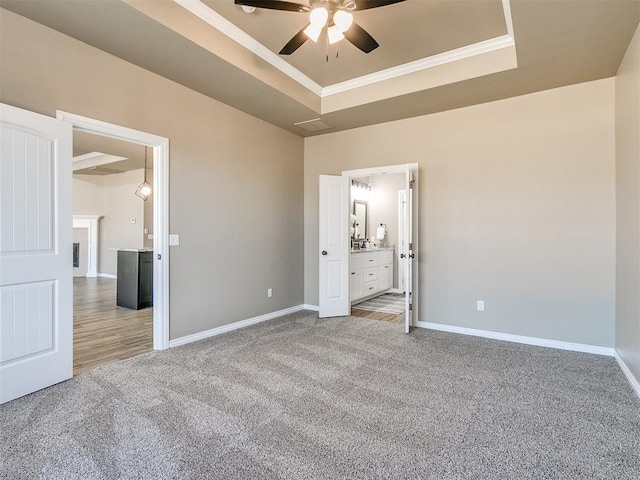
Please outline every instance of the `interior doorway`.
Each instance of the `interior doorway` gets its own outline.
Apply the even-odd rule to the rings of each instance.
[[[94,135],[115,141],[126,142],[134,145],[141,150],[146,146],[150,153],[152,169],[153,204],[150,208],[153,228],[152,238],[145,234],[146,246],[152,249],[151,260],[153,264],[153,307],[151,323],[152,325],[153,349],[159,350],[168,348],[169,333],[168,248],[168,166],[169,158],[168,139],[166,138],[62,111],[57,111],[57,118],[72,124],[74,137],[87,134]],[[100,279],[113,280],[108,275],[103,277],[97,276],[96,289],[101,289],[104,285],[97,285]],[[130,223],[134,218],[136,223],[138,219],[131,216]],[[125,244],[117,246],[121,248],[126,248]],[[113,281],[110,288],[116,287]],[[135,190],[129,194],[135,195]]]
[[[395,323],[403,323],[405,315],[403,262],[400,256],[404,242],[403,230],[406,204],[404,198],[399,196],[399,192],[405,192],[405,173],[392,173],[389,174],[352,178],[350,184],[351,221],[350,286],[351,316],[366,318]]]
[[[359,214],[367,218],[368,213],[362,201],[351,201],[349,189],[362,178],[395,174],[404,174],[404,189],[413,191],[403,210],[404,243],[397,248],[405,281],[404,302],[404,332],[409,333],[410,327],[417,324],[418,284],[419,275],[413,273],[414,265],[418,265],[417,257],[418,233],[418,165],[414,163],[347,171],[342,172],[342,176],[319,175],[319,318],[350,315],[352,299],[361,299],[392,288],[393,274],[385,271],[393,262],[393,248],[386,251],[376,248],[377,234],[368,231],[370,220],[365,221],[367,229],[363,232],[357,229],[363,221],[358,219]],[[376,225],[376,232],[386,225]],[[364,237],[353,238],[356,232]],[[380,234],[383,241],[387,234]],[[356,281],[349,281],[352,276]]]
[[[152,293],[153,217],[153,187],[148,195],[136,196],[138,186],[153,175],[153,158],[149,147],[83,132],[74,132],[73,137],[73,242],[74,250],[73,289],[74,375],[102,365],[152,351],[153,345],[153,297]]]
[[[410,327],[417,324],[418,320],[418,204],[418,163],[369,168],[342,172],[342,176],[348,177],[351,189],[352,211],[357,214],[359,195],[359,191],[369,192],[369,204],[378,208],[379,212],[367,211],[365,230],[365,242],[361,243],[356,239],[359,248],[351,249],[349,266],[350,304],[356,303],[356,311],[370,302],[369,309],[385,310],[389,313],[400,312],[401,308],[398,304],[405,303],[401,313],[395,313],[399,317],[385,316],[390,320],[402,320],[405,333],[409,333]],[[361,262],[363,265],[362,292],[357,288],[351,288],[352,281],[359,283],[358,272]],[[385,267],[389,269],[393,268],[392,281],[384,278]],[[367,270],[365,263],[376,266],[376,273],[372,266]],[[369,285],[365,288],[367,278],[374,278]],[[410,192],[403,197],[399,196],[401,191]],[[376,183],[382,187],[375,192]],[[395,202],[394,198],[399,198],[399,203]],[[397,224],[393,224],[392,219],[396,219]],[[402,281],[402,291],[398,288]],[[360,221],[356,214],[355,222]],[[364,246],[365,252],[359,251]],[[389,261],[390,256],[393,260],[393,264]],[[364,255],[362,262],[359,257]],[[396,238],[398,243],[394,244]]]

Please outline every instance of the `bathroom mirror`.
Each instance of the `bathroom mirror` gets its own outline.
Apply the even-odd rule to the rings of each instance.
[[[355,215],[357,224],[356,229],[355,238],[358,240],[363,240],[368,238],[368,202],[360,200],[354,200],[353,205],[353,214]]]

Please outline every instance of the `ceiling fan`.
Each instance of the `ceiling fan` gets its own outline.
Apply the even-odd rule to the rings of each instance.
[[[278,54],[289,55],[293,53],[309,39],[316,42],[323,30],[326,30],[328,42],[332,44],[345,38],[351,43],[365,53],[369,53],[379,46],[375,39],[365,30],[353,21],[353,16],[349,11],[357,11],[386,6],[404,1],[406,0],[309,0],[309,6],[285,0],[234,0],[235,4],[241,6],[302,13],[309,13],[309,23],[295,35],[281,50]]]

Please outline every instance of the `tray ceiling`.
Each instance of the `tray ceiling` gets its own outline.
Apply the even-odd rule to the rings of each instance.
[[[306,22],[306,14],[263,10],[248,15],[231,0],[102,0],[98,1],[56,0],[0,0],[1,6],[262,119],[303,136],[309,136],[452,109],[615,75],[621,60],[640,19],[640,0],[591,0],[571,1],[549,0],[413,0],[353,14],[356,19],[381,45],[367,56],[344,40],[338,44],[339,59],[331,48],[328,63],[326,46],[308,41],[294,54],[283,58],[276,53]],[[318,118],[331,127],[326,130],[306,130],[296,124]]]

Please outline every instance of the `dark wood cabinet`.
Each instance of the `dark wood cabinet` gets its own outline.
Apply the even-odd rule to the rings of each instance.
[[[153,251],[135,251],[119,250],[117,261],[117,305],[137,310],[148,307],[153,305]]]

